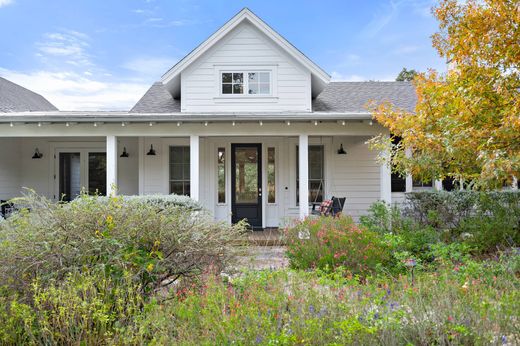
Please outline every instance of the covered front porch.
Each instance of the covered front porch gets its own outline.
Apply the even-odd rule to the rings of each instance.
[[[4,200],[18,196],[24,187],[30,188],[54,200],[74,198],[83,188],[92,193],[131,195],[183,193],[201,202],[219,221],[233,222],[246,217],[252,225],[259,228],[280,227],[294,220],[309,215],[310,203],[335,196],[348,198],[343,212],[356,218],[365,213],[370,204],[380,199],[391,202],[390,171],[376,161],[377,153],[369,150],[366,140],[381,132],[383,128],[365,121],[287,122],[263,122],[139,123],[98,124],[92,123],[72,124],[68,123],[0,125],[2,134],[11,134],[0,139],[2,150],[0,154],[0,199]]]

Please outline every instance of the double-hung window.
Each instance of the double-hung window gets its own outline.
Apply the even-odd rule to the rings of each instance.
[[[323,202],[325,181],[324,168],[324,145],[309,145],[308,150],[308,171],[309,193],[309,203],[316,202]],[[296,151],[296,201],[299,205],[299,164],[298,160],[299,154],[299,149],[297,146]]]
[[[268,71],[227,71],[221,73],[221,95],[271,95],[271,73]]]
[[[179,195],[190,195],[190,146],[170,146],[170,175],[169,179],[170,187],[170,192]]]

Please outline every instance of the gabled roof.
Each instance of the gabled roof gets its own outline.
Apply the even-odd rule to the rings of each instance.
[[[36,93],[10,81],[4,78],[0,77],[0,113],[15,112],[51,111],[57,111],[58,109],[42,96]]]
[[[410,112],[414,111],[417,100],[415,88],[411,82],[405,82],[389,81],[385,82],[375,81],[368,81],[366,82],[331,82],[320,94],[317,98],[313,100],[313,112],[352,113],[361,112],[367,112],[366,106],[369,101],[374,101],[378,103],[389,102],[398,107],[406,110]]]
[[[366,107],[367,103],[372,100],[380,103],[388,101],[400,108],[413,112],[417,99],[414,86],[411,82],[330,82],[317,98],[313,100],[313,113],[318,113],[324,117],[328,114],[368,114],[369,112]],[[159,82],[153,85],[130,111],[132,113],[180,113],[180,100],[174,99],[168,92],[163,84]]]
[[[284,38],[251,11],[247,8],[244,8],[207,39],[198,46],[182,59],[161,77],[161,81],[169,92],[175,97],[180,96],[180,73],[184,70],[193,62],[217,43],[227,34],[243,22],[248,21],[287,52],[291,56],[295,59],[310,71],[313,84],[313,97],[320,93],[331,78],[327,73]]]

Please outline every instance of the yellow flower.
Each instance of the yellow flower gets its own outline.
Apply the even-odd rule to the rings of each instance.
[[[154,268],[154,264],[150,263],[149,265],[148,263],[146,270],[147,268],[147,271],[151,272]]]

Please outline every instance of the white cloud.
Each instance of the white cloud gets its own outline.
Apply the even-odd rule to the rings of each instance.
[[[11,0],[0,0],[0,7],[6,6],[13,3],[13,1]]]
[[[91,56],[87,53],[89,36],[83,33],[71,30],[63,30],[62,32],[46,33],[41,41],[36,43],[38,50],[37,56],[46,61],[52,59],[54,63],[59,59],[63,59],[65,63],[76,66],[92,66]]]
[[[140,57],[127,61],[121,66],[126,69],[131,71],[136,72],[141,75],[149,78],[154,77],[158,78],[162,75],[178,61],[178,59],[167,58],[157,57]]]
[[[0,68],[0,74],[5,78],[32,90],[42,95],[61,110],[129,110],[139,99],[149,87],[149,83],[125,82],[127,81],[115,82],[110,82],[84,74],[84,75],[74,72],[59,72],[45,71],[23,72],[9,70]]]

